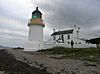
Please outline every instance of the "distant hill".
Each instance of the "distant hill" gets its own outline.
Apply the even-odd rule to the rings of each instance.
[[[0,45],[0,49],[7,49],[11,47],[8,47]]]

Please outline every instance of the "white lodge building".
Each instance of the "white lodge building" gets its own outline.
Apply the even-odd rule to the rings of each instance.
[[[51,39],[44,43],[44,48],[49,48],[58,46],[63,47],[71,48],[71,42],[73,42],[73,48],[83,48],[96,47],[96,45],[95,44],[85,43],[87,42],[83,39],[79,37],[79,30],[76,28],[74,28],[72,29],[60,31],[55,31],[55,28],[54,31],[51,35]]]
[[[28,22],[29,32],[28,40],[25,45],[24,50],[25,51],[36,51],[38,50],[50,48],[59,46],[62,47],[66,47],[70,48],[72,43],[74,45],[71,47],[78,48],[92,47],[96,47],[94,46],[96,45],[92,44],[85,43],[84,39],[80,39],[79,34],[79,26],[78,28],[75,26],[73,26],[77,28],[67,30],[59,31],[55,31],[55,28],[54,31],[51,35],[50,41],[49,39],[47,42],[43,42],[43,27],[45,27],[45,26],[42,19],[42,13],[38,10],[38,6],[35,11],[32,12],[32,16],[30,20],[30,22]]]

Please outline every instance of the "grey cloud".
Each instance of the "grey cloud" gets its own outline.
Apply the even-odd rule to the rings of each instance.
[[[17,14],[10,12],[6,10],[0,10],[0,15],[7,17],[11,19],[11,18],[17,20],[21,21],[25,23],[27,23],[28,19],[28,14],[22,14],[24,15],[20,14]],[[0,8],[0,9],[4,9],[2,8]]]
[[[14,33],[1,32],[0,33],[0,37],[3,38],[13,38],[11,39],[15,38],[18,39],[16,38],[23,39],[27,38],[27,36]]]
[[[100,37],[100,28],[96,29],[94,29],[95,25],[96,27],[100,27],[99,24],[100,26],[100,0],[52,0],[54,1],[48,0],[48,3],[47,0],[45,4],[45,2],[41,3],[41,2],[38,4],[41,12],[43,12],[43,14],[44,18],[43,18],[45,22],[48,27],[46,30],[44,40],[48,39],[49,35],[48,30],[50,31],[53,28],[61,29],[66,28],[66,29],[70,27],[71,27],[76,24],[80,26],[81,28],[81,32],[84,33],[83,37],[88,37],[88,36],[92,38],[93,37]],[[17,31],[21,32],[25,32],[27,33],[28,29],[24,27],[26,27],[27,26],[29,15],[31,15],[30,11],[29,11],[31,8],[28,9],[24,7],[16,6],[12,8],[8,7],[6,7],[10,5],[5,5],[1,3],[0,6],[0,16],[8,17],[8,19],[18,20],[17,21],[16,23],[15,23],[17,27],[17,23],[19,25],[17,22],[22,22],[23,28],[16,27],[12,26],[9,25],[13,23],[11,22],[7,24],[3,23],[0,23],[0,29],[2,29],[11,30],[15,32],[16,31],[17,33]],[[24,38],[26,37],[22,34],[23,35],[16,33],[17,34],[11,33],[0,33],[0,36],[11,37],[16,37],[16,39],[14,40],[16,44],[15,45],[18,45],[24,40],[18,40],[17,38]],[[9,39],[7,38],[5,38],[3,43],[3,44],[7,44],[9,43]],[[15,43],[11,43],[8,45],[14,45],[14,44]],[[3,41],[1,38],[3,38],[4,37],[0,37],[1,41]],[[7,1],[5,0],[3,3],[4,3]],[[43,1],[45,0],[40,0]],[[6,19],[5,21],[7,21]],[[25,34],[27,35],[29,34]],[[7,41],[8,39],[8,43]]]
[[[27,32],[27,30],[24,30],[27,28],[23,29],[25,28],[21,29],[16,27],[9,26],[11,25],[7,24],[2,23],[4,24],[0,23],[1,25],[0,24],[0,29],[3,29],[15,31]]]
[[[61,0],[57,1],[59,0],[55,0],[51,3],[53,4],[40,4],[40,8],[41,6],[43,10],[46,10],[44,14],[46,14],[50,12],[51,12],[51,14],[45,17],[45,21],[49,23],[49,27],[53,28],[57,27],[56,28],[64,29],[62,28],[65,27],[76,25],[75,24],[80,26],[83,31],[85,29],[86,30],[90,29],[93,34],[93,31],[95,32],[95,31],[91,29],[94,28],[92,27],[99,26],[100,22],[100,8],[99,10],[100,5],[100,1],[98,0],[94,1],[96,0]],[[98,35],[99,36],[100,36],[99,32]]]
[[[12,3],[11,0],[9,1],[3,0],[5,1],[2,0],[0,4],[0,15],[11,18],[17,20],[21,21],[25,23],[27,22],[29,15],[29,11],[26,4],[26,6],[23,6],[23,3],[22,5],[18,4],[19,3],[14,3],[14,1],[12,2],[15,4],[11,4]],[[16,2],[18,1],[15,1]],[[7,2],[8,2],[8,3],[7,4]],[[14,5],[15,5],[15,6],[14,7]]]
[[[24,6],[25,4],[25,0],[23,3],[23,1],[19,1],[15,0],[16,1],[8,0],[10,1],[5,0],[1,0],[0,3],[0,42],[1,46],[2,44],[10,46],[19,46],[17,45],[21,46],[22,45],[21,43],[25,42],[25,41],[27,38],[27,33],[28,29],[26,28],[28,21],[29,16],[29,12],[28,5]],[[27,3],[28,1],[28,0],[26,1]]]

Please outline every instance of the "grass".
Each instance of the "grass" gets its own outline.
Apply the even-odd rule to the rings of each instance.
[[[100,62],[100,48],[96,49],[98,48],[69,48],[59,47],[56,47],[52,48],[44,50],[40,50],[40,52],[43,52],[47,54],[59,55],[63,55],[62,59],[63,58],[67,58],[74,59],[78,59],[83,60],[96,62]]]

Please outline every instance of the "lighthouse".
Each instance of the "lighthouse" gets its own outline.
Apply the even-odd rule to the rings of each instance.
[[[45,26],[42,19],[42,14],[39,10],[37,6],[36,9],[36,10],[32,12],[32,16],[28,23],[29,31],[28,40],[25,45],[24,50],[25,51],[35,51],[39,50],[43,48],[43,27]]]

